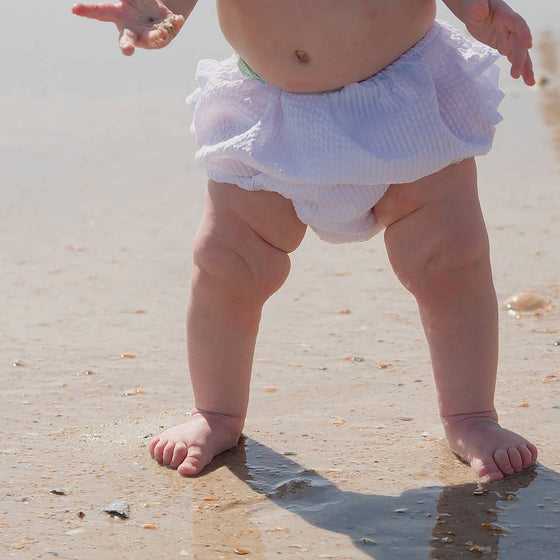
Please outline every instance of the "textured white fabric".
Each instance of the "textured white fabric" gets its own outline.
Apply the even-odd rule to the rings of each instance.
[[[248,190],[268,190],[277,192],[292,201],[298,217],[329,242],[367,240],[379,230],[371,210],[391,184],[411,182],[471,156],[484,154],[490,149],[496,125],[501,119],[497,108],[504,95],[498,87],[498,69],[494,62],[499,54],[481,43],[468,41],[447,24],[437,22],[422,40],[388,67],[365,81],[351,84],[336,92],[303,94],[285,91],[241,73],[236,55],[224,61],[201,60],[196,74],[200,87],[186,100],[194,110],[192,129],[199,145],[196,160],[214,181],[232,183]]]

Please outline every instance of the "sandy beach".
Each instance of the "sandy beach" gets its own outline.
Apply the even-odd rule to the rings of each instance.
[[[500,302],[501,342],[497,404],[503,424],[533,440],[541,450],[537,467],[501,483],[484,486],[448,451],[439,422],[427,349],[413,299],[393,276],[380,235],[366,243],[330,246],[309,233],[294,257],[291,278],[266,305],[255,362],[250,406],[243,444],[219,457],[202,476],[189,480],[153,462],[146,447],[151,436],[184,419],[192,403],[185,353],[184,314],[193,237],[204,205],[205,175],[193,162],[194,144],[185,97],[194,87],[194,71],[199,58],[225,58],[231,51],[220,35],[212,2],[200,2],[178,39],[165,50],[121,56],[114,28],[72,17],[71,3],[30,1],[6,6],[8,22],[26,22],[25,36],[18,25],[9,25],[0,38],[5,78],[0,82],[0,244],[2,319],[0,326],[1,422],[0,429],[0,554],[3,559],[229,559],[244,555],[250,559],[423,560],[473,558],[492,560],[556,560],[560,546],[560,7],[556,1],[510,2],[532,25],[537,86],[529,89],[502,72],[501,84],[507,95],[500,109],[503,116],[491,155],[479,159],[480,192],[491,241],[495,282]],[[539,294],[548,304],[534,312],[510,314],[503,303],[518,291]],[[101,511],[114,501],[125,501],[131,510],[125,520]]]

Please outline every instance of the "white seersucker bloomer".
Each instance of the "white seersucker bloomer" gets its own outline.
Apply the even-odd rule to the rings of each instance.
[[[241,72],[236,54],[224,61],[201,60],[196,75],[200,86],[186,101],[194,110],[192,129],[199,145],[196,160],[214,181],[233,183],[244,189],[275,191],[292,201],[298,217],[314,229],[321,238],[334,243],[368,239],[381,229],[375,222],[372,208],[391,184],[411,182],[471,156],[485,154],[490,149],[496,125],[502,118],[496,109],[504,96],[498,85],[497,52],[480,43],[469,41],[448,24],[437,21],[424,38],[392,64],[365,81],[348,85],[335,92],[302,94],[284,91]]]

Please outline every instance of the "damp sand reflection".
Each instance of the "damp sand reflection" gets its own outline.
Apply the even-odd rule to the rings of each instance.
[[[254,559],[277,557],[294,559],[315,557],[332,558],[372,558],[379,560],[402,558],[413,560],[454,560],[460,558],[523,560],[530,557],[536,560],[552,560],[558,557],[558,532],[560,525],[560,474],[540,466],[494,485],[466,484],[443,487],[427,487],[404,491],[399,497],[342,491],[330,480],[248,437],[240,446],[221,455],[197,482],[198,508],[193,517],[194,557],[200,560],[214,553],[247,553]],[[314,528],[321,530],[320,542],[311,542],[310,531]],[[340,535],[347,536],[347,547],[340,543]],[[339,538],[329,541],[328,534]]]

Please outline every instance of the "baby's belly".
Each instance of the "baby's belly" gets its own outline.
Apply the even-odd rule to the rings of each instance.
[[[435,17],[435,0],[282,0],[216,0],[222,32],[234,49],[263,80],[279,88],[296,92],[309,92],[330,90],[370,77],[397,59],[423,37],[432,25]]]

